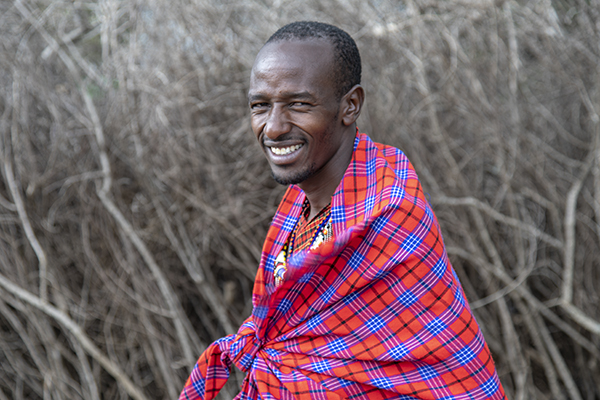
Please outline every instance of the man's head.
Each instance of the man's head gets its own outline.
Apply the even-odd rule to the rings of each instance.
[[[361,61],[360,54],[355,42],[349,34],[342,30],[332,25],[311,21],[301,21],[288,24],[278,30],[267,40],[266,44],[281,41],[319,39],[323,39],[329,42],[333,48],[333,54],[334,64],[332,72],[332,77],[336,84],[338,97],[340,98],[349,91],[352,87],[361,83]]]
[[[361,62],[353,40],[344,32],[328,25],[310,22],[299,22],[282,28],[274,34],[260,51],[253,66],[250,83],[249,100],[252,128],[267,157],[275,179],[282,184],[298,184],[306,193],[316,190],[333,192],[348,165],[352,154],[355,131],[355,123],[363,103],[364,93],[360,84],[360,64],[347,67],[351,60]],[[346,47],[353,47],[352,52]]]

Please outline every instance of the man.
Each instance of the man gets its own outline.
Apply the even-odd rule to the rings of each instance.
[[[253,312],[237,333],[216,341],[202,354],[179,399],[213,398],[227,380],[232,363],[247,373],[238,399],[346,398],[505,399],[490,353],[448,260],[435,216],[424,196],[414,169],[400,150],[373,142],[355,128],[365,94],[360,84],[360,56],[351,36],[333,26],[312,22],[296,22],[282,28],[272,36],[258,54],[251,75],[249,95],[252,128],[268,160],[275,180],[290,186],[280,204],[266,238],[253,293]]]

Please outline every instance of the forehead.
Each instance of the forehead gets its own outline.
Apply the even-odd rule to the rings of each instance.
[[[312,39],[308,40],[285,40],[266,44],[258,54],[251,72],[250,85],[250,95],[266,90],[285,90],[320,91],[334,89],[333,68],[333,46],[327,41],[323,39]]]

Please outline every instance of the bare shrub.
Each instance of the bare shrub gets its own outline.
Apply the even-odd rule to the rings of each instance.
[[[367,104],[358,126],[376,140],[401,147],[415,164],[439,219],[452,260],[495,357],[500,377],[511,399],[600,399],[600,315],[598,298],[600,247],[600,4],[596,1],[421,1],[391,2],[342,0],[295,2],[282,1],[170,2],[165,0],[80,2],[40,0],[36,2],[0,2],[0,150],[0,399],[175,398],[205,344],[235,330],[251,310],[250,295],[265,232],[284,188],[275,185],[249,127],[246,96],[250,67],[260,46],[279,26],[297,19],[312,19],[336,24],[355,36],[362,54]],[[235,378],[223,396],[234,396]]]

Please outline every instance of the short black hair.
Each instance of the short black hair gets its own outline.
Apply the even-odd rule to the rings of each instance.
[[[266,44],[273,42],[289,40],[325,39],[331,43],[334,49],[334,69],[333,73],[337,89],[337,94],[340,99],[344,95],[354,86],[361,83],[361,60],[359,52],[355,42],[349,34],[337,27],[328,24],[312,21],[298,21],[286,25],[279,29],[267,40]]]

